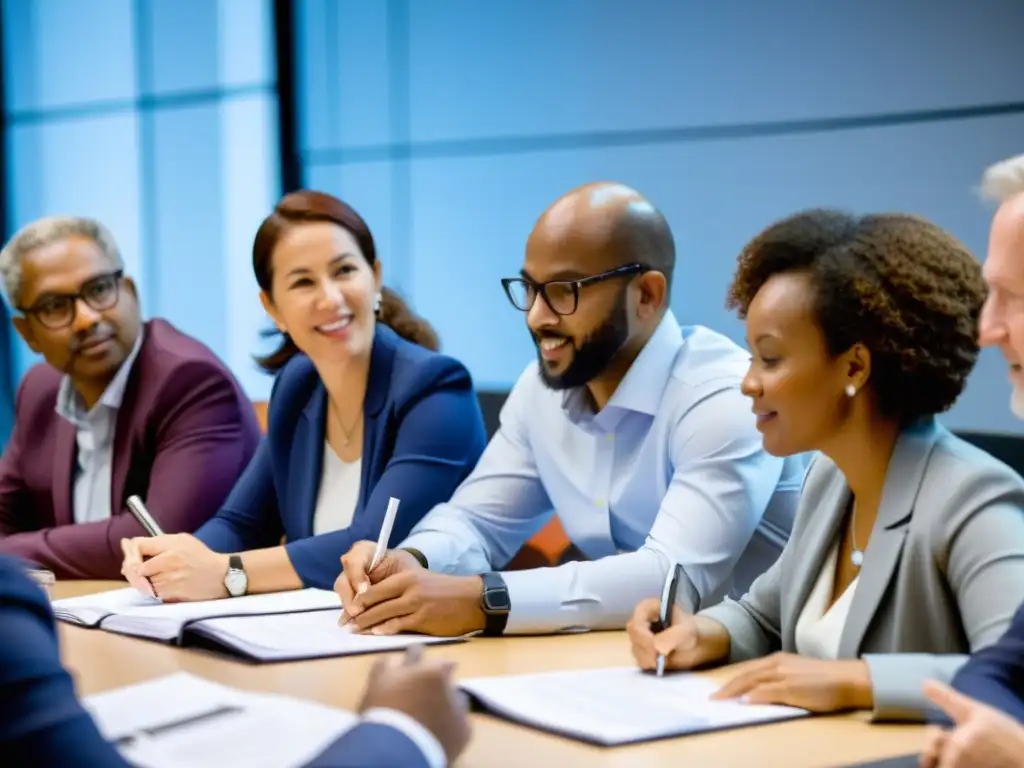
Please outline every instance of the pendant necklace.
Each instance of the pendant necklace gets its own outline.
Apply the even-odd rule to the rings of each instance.
[[[850,556],[852,564],[859,569],[863,563],[864,553],[857,545],[856,532],[856,501],[852,503],[852,512],[851,517],[852,523],[851,528],[852,550]]]
[[[355,432],[362,416],[361,409],[349,430],[346,430],[341,420],[336,408],[332,408],[335,423],[341,431],[343,438],[343,444],[346,448],[350,445],[351,437]]]

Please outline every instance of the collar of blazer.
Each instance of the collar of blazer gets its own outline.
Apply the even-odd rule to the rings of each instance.
[[[313,536],[313,518],[323,464],[323,446],[327,405],[327,390],[319,378],[308,403],[303,409],[303,419],[297,424],[292,443],[303,448],[293,450],[289,472],[300,481],[300,494],[295,501],[298,508],[309,512],[304,515],[299,538]],[[378,418],[390,393],[393,365],[399,342],[397,334],[388,327],[378,324],[375,331],[364,403],[364,432],[359,504],[366,498],[367,479],[374,464]]]
[[[867,546],[856,589],[840,643],[840,658],[856,658],[867,630],[889,585],[901,554],[909,523],[930,456],[943,430],[932,417],[911,424],[899,435],[888,467],[877,519]],[[815,583],[825,558],[840,532],[849,503],[851,492],[845,478],[832,461],[819,455],[808,471],[802,494],[798,551],[808,555],[795,561],[791,584],[795,587],[789,593],[789,645],[795,647],[795,623]]]

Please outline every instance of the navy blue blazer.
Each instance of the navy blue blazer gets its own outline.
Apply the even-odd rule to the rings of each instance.
[[[996,643],[976,652],[954,677],[952,685],[963,693],[1003,711],[1019,722],[1024,723],[1024,604],[1015,614],[1010,627]]]
[[[0,559],[0,674],[0,753],[16,762],[38,766],[87,766],[91,768],[128,768],[128,764],[111,744],[105,741],[94,722],[76,697],[71,676],[61,665],[53,615],[44,592],[24,573],[22,562],[3,555]],[[363,722],[352,728],[309,764],[316,767],[357,768],[372,766],[411,768],[428,768],[426,757],[403,731],[381,723]]]
[[[434,505],[447,501],[478,461],[486,442],[484,421],[470,375],[460,362],[404,340],[388,327],[378,324],[372,351],[365,402],[361,487],[352,523],[347,528],[313,537],[313,521],[321,477],[326,432],[327,396],[325,387],[309,358],[300,354],[280,370],[269,401],[267,435],[220,511],[194,534],[215,552],[231,553],[279,545],[283,534],[291,562],[305,586],[331,589],[341,569],[340,558],[359,540],[377,540],[390,496],[401,500],[390,541],[399,543]]]

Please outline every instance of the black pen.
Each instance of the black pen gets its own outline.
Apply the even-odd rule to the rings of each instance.
[[[662,632],[671,626],[672,609],[674,605],[679,582],[683,574],[683,567],[677,563],[669,571],[665,583],[661,600],[659,619],[651,624],[651,632],[656,633]],[[664,673],[665,658],[663,654],[658,654],[657,659],[656,673],[658,677],[662,677]]]

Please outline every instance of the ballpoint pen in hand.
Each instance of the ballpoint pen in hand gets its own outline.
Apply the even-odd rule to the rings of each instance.
[[[678,585],[683,573],[682,565],[677,563],[670,569],[665,582],[661,599],[659,619],[651,624],[651,631],[658,634],[669,628],[671,624],[672,611],[675,601]],[[659,653],[656,662],[656,675],[661,678],[664,674],[665,656]]]

